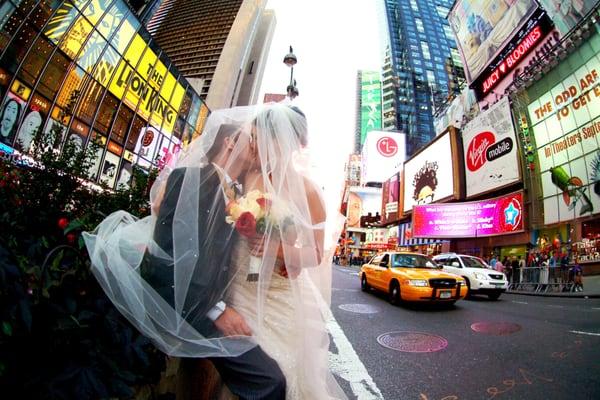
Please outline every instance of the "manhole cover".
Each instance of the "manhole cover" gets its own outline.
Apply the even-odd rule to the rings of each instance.
[[[493,335],[508,335],[516,332],[521,330],[521,326],[519,324],[506,322],[478,322],[471,325],[471,329],[476,332],[481,333]]]
[[[339,308],[346,311],[364,314],[378,313],[380,311],[377,307],[366,304],[341,304],[343,305],[339,305]]]
[[[390,349],[404,352],[423,353],[440,351],[447,347],[448,343],[447,340],[440,336],[419,332],[397,331],[383,334],[377,338],[378,343],[385,347]]]

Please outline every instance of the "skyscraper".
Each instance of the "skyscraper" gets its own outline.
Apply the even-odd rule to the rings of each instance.
[[[446,63],[449,58],[455,61],[459,59],[453,34],[446,19],[453,0],[384,0],[384,14],[386,21],[386,34],[385,41],[389,58],[384,64],[383,85],[384,129],[397,130],[407,134],[407,154],[410,156],[434,137],[433,117],[434,107],[447,98],[449,82],[453,81],[446,68]],[[395,116],[395,127],[391,124]]]
[[[211,109],[226,107],[238,104],[241,87],[252,87],[261,76],[262,66],[266,60],[264,49],[268,49],[275,20],[273,14],[264,10],[266,0],[161,0],[160,5],[151,7],[153,12],[147,24],[148,31],[170,57],[179,70],[201,95]],[[253,90],[248,88],[244,91],[242,102],[247,104],[258,99],[248,99]],[[265,23],[270,26],[264,28]]]

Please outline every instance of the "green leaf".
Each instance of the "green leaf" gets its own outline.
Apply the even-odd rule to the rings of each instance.
[[[9,322],[3,321],[2,324],[2,329],[3,333],[7,336],[12,336],[13,331],[12,330],[12,326]]]
[[[79,229],[84,226],[84,224],[81,220],[77,219],[76,219],[72,221],[71,221],[68,226],[64,229],[64,234],[67,234],[72,231],[75,230]]]

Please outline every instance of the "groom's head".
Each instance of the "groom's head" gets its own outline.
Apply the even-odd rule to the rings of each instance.
[[[232,178],[237,179],[241,172],[248,167],[250,150],[249,149],[250,135],[244,132],[243,126],[232,124],[222,124],[218,129],[211,147],[206,154],[208,161],[216,164],[223,168]]]

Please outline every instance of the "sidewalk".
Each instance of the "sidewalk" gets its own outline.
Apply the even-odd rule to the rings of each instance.
[[[517,290],[507,290],[506,293],[524,295],[555,297],[589,298],[600,298],[600,275],[594,275],[590,276],[583,276],[583,292],[550,292],[546,293],[529,291]]]

